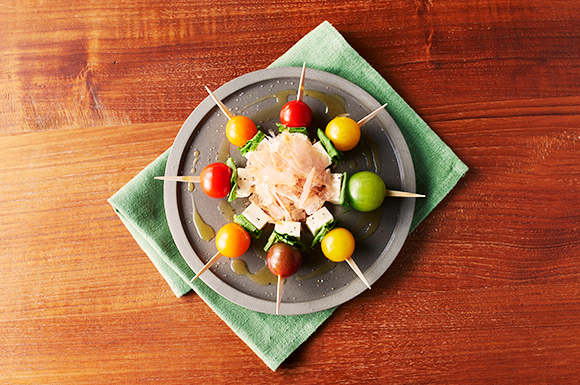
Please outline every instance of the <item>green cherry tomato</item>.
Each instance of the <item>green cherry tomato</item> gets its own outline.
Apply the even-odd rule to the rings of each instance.
[[[239,116],[235,116],[229,120],[226,126],[226,135],[229,141],[233,144],[238,147],[245,145],[248,140],[252,139],[257,132],[257,128],[254,122],[249,118],[245,116],[241,115]]]
[[[205,194],[213,198],[223,198],[228,195],[231,189],[231,183],[232,169],[224,163],[217,162],[208,165],[200,172],[200,187]]]
[[[280,119],[281,123],[288,127],[292,127],[295,128],[300,127],[304,127],[308,128],[312,121],[312,111],[308,105],[304,102],[300,100],[294,100],[285,104],[282,108],[280,112]]]
[[[369,212],[378,208],[383,202],[386,192],[386,188],[383,180],[375,173],[368,171],[362,171],[350,177],[347,188],[349,202],[352,207],[361,212]]]
[[[321,242],[321,249],[326,258],[334,262],[342,262],[352,256],[355,248],[355,240],[351,232],[344,228],[337,228],[332,230],[325,235]]]
[[[342,117],[337,117],[331,120],[328,124],[325,131],[326,136],[331,140],[338,151],[348,151],[355,147],[359,142],[361,135],[360,129],[357,123],[349,117],[344,116]]]

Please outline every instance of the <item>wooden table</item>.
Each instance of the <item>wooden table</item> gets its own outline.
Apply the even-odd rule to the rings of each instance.
[[[119,1],[7,0],[0,5],[0,329],[0,381],[4,384],[255,383],[371,383],[488,384],[577,383],[580,372],[580,7],[579,1],[501,0],[480,1],[280,1]],[[203,84],[213,89],[238,76],[267,66],[325,19],[330,21],[428,123],[471,169],[466,176],[409,238],[393,265],[372,289],[340,307],[314,335],[273,372],[193,293],[178,300],[105,200],[170,146],[183,121],[206,95]]]

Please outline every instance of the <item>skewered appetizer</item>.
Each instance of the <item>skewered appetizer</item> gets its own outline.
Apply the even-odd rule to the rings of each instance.
[[[340,162],[343,152],[353,149],[361,139],[360,127],[371,119],[387,105],[382,106],[357,122],[347,116],[338,116],[331,120],[325,130],[317,129],[318,142],[311,142],[306,129],[312,123],[312,109],[303,101],[305,64],[302,72],[296,100],[286,103],[280,111],[279,135],[265,135],[248,117],[235,115],[206,87],[210,95],[227,117],[226,136],[247,160],[245,168],[238,168],[230,157],[226,163],[215,162],[205,167],[198,176],[156,177],[160,179],[199,183],[203,192],[208,196],[218,199],[226,197],[230,200],[248,197],[251,204],[240,214],[234,216],[234,222],[224,225],[215,237],[218,251],[194,278],[192,282],[223,256],[236,259],[247,251],[253,238],[259,238],[267,223],[276,224],[264,248],[267,253],[267,266],[278,279],[276,314],[279,313],[284,280],[298,272],[302,265],[303,253],[319,244],[324,256],[334,262],[346,261],[370,290],[370,285],[352,258],[355,248],[355,241],[351,232],[341,226],[325,206],[326,202],[353,208],[362,212],[374,211],[381,206],[386,196],[423,197],[418,194],[387,190],[383,180],[375,173],[368,171],[359,172],[349,177],[346,173],[332,173],[329,167]],[[313,240],[309,248],[299,241],[303,223],[313,235]]]

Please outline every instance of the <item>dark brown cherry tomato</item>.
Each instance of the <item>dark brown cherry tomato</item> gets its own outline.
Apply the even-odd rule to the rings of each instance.
[[[272,273],[283,278],[289,277],[296,273],[301,268],[303,259],[299,249],[283,242],[280,242],[273,245],[269,250],[267,254],[267,263],[268,267]]]
[[[231,183],[232,169],[224,163],[218,162],[207,165],[200,173],[200,185],[203,192],[207,195],[213,198],[223,198],[228,195],[231,189]]]
[[[308,105],[300,100],[295,100],[289,102],[284,105],[280,112],[280,119],[281,123],[288,127],[294,127],[292,128],[301,127],[307,127],[311,124],[312,118],[312,111]]]

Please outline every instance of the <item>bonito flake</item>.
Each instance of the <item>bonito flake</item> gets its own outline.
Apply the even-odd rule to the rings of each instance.
[[[306,217],[313,214],[321,208],[334,194],[331,173],[325,168],[328,164],[325,155],[315,149],[307,136],[299,133],[291,133],[285,131],[274,137],[267,137],[261,141],[257,148],[246,155],[248,160],[246,168],[253,177],[250,200],[259,206],[276,221],[304,221]]]

